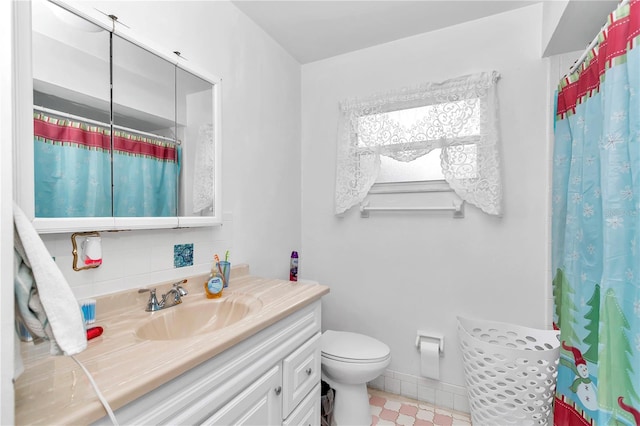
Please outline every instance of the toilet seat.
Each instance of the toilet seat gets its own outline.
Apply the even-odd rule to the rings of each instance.
[[[381,362],[391,357],[389,356],[373,359],[354,359],[328,355],[324,353],[321,353],[322,358],[332,360],[339,362],[348,363],[356,363],[365,364],[372,363],[370,364]]]
[[[371,337],[357,333],[328,330],[323,333],[321,344],[321,353],[322,357],[340,362],[351,363],[375,363],[387,360],[390,356],[390,350],[387,345]]]

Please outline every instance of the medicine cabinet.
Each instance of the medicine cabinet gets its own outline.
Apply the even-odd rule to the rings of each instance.
[[[33,176],[25,182],[32,182],[34,225],[40,233],[92,230],[146,229],[217,225],[221,223],[221,201],[220,80],[195,69],[176,52],[167,53],[136,41],[132,31],[117,22],[117,17],[98,14],[76,8],[57,0],[33,0],[31,4],[31,64],[33,88]]]

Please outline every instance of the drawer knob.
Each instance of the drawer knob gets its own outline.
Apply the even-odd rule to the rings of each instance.
[[[310,367],[305,370],[306,374],[310,376],[312,374],[312,370]]]
[[[279,386],[274,389],[276,390],[274,390],[276,395],[280,395],[280,394],[282,390],[281,386]]]

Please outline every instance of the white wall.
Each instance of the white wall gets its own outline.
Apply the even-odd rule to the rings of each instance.
[[[551,119],[548,104],[547,62],[540,58],[542,5],[538,4],[503,14],[308,64],[302,67],[302,233],[301,274],[331,286],[331,293],[323,299],[323,327],[366,333],[388,344],[393,352],[390,369],[419,377],[419,356],[414,344],[418,328],[445,334],[445,354],[441,366],[441,382],[463,385],[461,357],[457,348],[456,315],[503,321],[541,328],[549,327],[550,319],[546,317],[549,243],[548,208],[549,142],[547,138],[547,123]],[[460,220],[439,214],[373,214],[367,219],[361,219],[356,207],[340,219],[333,215],[333,202],[338,104],[344,98],[367,95],[427,82],[437,82],[461,75],[490,70],[498,70],[502,77],[499,83],[504,195],[504,218],[492,217],[467,204],[465,219]]]
[[[141,2],[121,1],[95,2],[81,1],[82,8],[95,7],[107,13],[115,15],[144,41],[155,46],[162,46],[168,51],[179,50],[184,58],[210,73],[222,78],[223,188],[223,224],[221,228],[102,233],[104,263],[100,268],[78,272],[72,270],[70,234],[48,235],[43,238],[72,287],[77,297],[86,297],[149,284],[159,280],[168,280],[208,270],[214,252],[223,257],[225,250],[230,250],[232,263],[249,263],[253,273],[264,276],[287,278],[290,250],[300,250],[300,197],[301,192],[300,151],[300,65],[229,1],[173,1]],[[173,269],[173,245],[194,243],[194,267]]]
[[[0,310],[0,424],[12,424],[14,419],[14,391],[13,387],[14,351],[13,259],[12,185],[12,175],[13,171],[12,156],[13,146],[12,142],[15,130],[13,110],[15,106],[13,94],[14,78],[13,58],[14,54],[14,40],[12,32],[14,27],[14,8],[12,2],[0,2],[0,150],[3,154],[0,158]]]
[[[541,43],[542,50],[545,51],[550,43],[552,42],[554,33],[561,19],[563,14],[566,10],[569,2],[569,0],[560,0],[558,1],[553,1],[543,2],[542,38]]]
[[[583,51],[601,30],[603,25],[607,22],[607,17],[621,2],[617,0],[579,1],[572,1],[561,0],[557,1],[544,1],[545,13],[543,36],[543,58],[578,50]]]

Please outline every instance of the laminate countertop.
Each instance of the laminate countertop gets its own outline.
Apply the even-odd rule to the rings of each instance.
[[[314,283],[301,283],[251,276],[247,264],[232,268],[230,283],[220,299],[206,299],[203,286],[206,275],[189,277],[183,286],[189,291],[182,304],[152,313],[144,311],[150,293],[140,293],[135,289],[96,298],[96,325],[104,328],[103,335],[89,341],[86,350],[75,356],[89,371],[106,399],[114,411],[140,397],[324,296],[330,289],[326,286]],[[15,424],[75,425],[91,423],[105,416],[106,412],[81,368],[68,356],[49,356],[49,342],[37,345],[24,341],[20,347],[25,370],[15,383]],[[187,330],[184,337],[179,335],[166,340],[149,339],[148,335],[163,332],[161,325],[148,325],[152,320],[169,314],[179,318],[181,310],[195,309],[203,311],[203,304],[225,303],[231,308],[224,315],[236,316],[229,325],[218,323],[197,331]],[[158,298],[170,288],[171,282],[148,287],[157,289]]]

